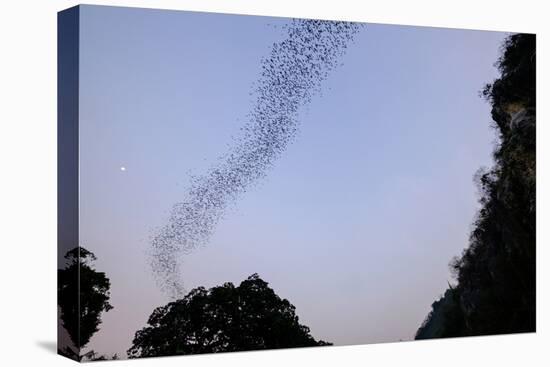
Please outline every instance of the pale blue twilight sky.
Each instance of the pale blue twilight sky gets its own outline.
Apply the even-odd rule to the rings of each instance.
[[[183,279],[188,290],[199,285],[209,287],[229,281],[237,284],[255,271],[281,295],[295,305],[301,322],[310,327],[313,336],[339,345],[404,340],[410,340],[451,277],[447,263],[465,247],[477,207],[477,195],[472,176],[480,166],[490,166],[494,134],[490,127],[490,108],[478,95],[483,85],[498,76],[494,65],[504,33],[371,24],[367,24],[322,88],[322,94],[300,113],[300,133],[262,183],[241,197],[226,216],[207,245],[182,258]],[[101,353],[125,355],[136,330],[144,326],[153,309],[169,301],[153,280],[146,256],[151,234],[166,222],[172,205],[184,199],[190,175],[205,172],[227,149],[253,105],[252,88],[259,75],[261,58],[267,55],[273,42],[282,40],[287,19],[109,7],[85,6],[81,7],[80,62],[80,244],[97,254],[96,268],[110,277],[113,310],[103,315],[102,327],[88,346]]]

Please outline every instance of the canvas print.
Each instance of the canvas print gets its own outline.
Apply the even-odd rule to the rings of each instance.
[[[453,337],[535,332],[536,101],[535,96],[536,37],[532,34],[361,23],[354,22],[82,5],[58,13],[58,353],[79,361],[88,361],[302,347],[323,347]]]

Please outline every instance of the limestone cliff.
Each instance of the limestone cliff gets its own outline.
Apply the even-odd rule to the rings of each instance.
[[[442,298],[432,304],[432,310],[416,334],[416,339],[507,333],[530,332],[535,331],[535,277],[536,159],[536,100],[535,96],[536,44],[534,34],[515,34],[506,39],[502,48],[502,54],[497,63],[501,77],[485,87],[482,94],[492,106],[492,117],[499,135],[499,142],[494,151],[494,168],[478,173],[477,178],[481,194],[481,208],[474,223],[470,238],[469,245],[462,255],[451,262],[451,269],[456,276],[457,285],[449,288]]]

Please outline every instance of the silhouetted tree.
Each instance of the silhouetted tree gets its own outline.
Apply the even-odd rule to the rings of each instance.
[[[194,289],[184,298],[155,309],[148,321],[148,326],[136,332],[132,347],[127,352],[130,358],[184,354],[208,353],[281,348],[317,346],[330,344],[323,341],[316,341],[310,334],[309,328],[300,324],[293,305],[288,300],[280,298],[257,274],[253,274],[236,287],[231,283],[226,283],[208,290],[202,287]]]
[[[535,299],[536,184],[536,139],[535,36],[528,34],[515,34],[505,39],[502,55],[497,63],[501,76],[491,84],[487,85],[482,93],[492,105],[492,115],[499,133],[499,143],[494,152],[495,165],[491,170],[477,174],[481,195],[481,206],[470,237],[470,244],[461,256],[452,261],[451,270],[456,276],[458,284],[432,305],[432,311],[417,333],[417,338],[422,338],[527,332],[535,331],[536,304]]]
[[[110,282],[105,273],[96,271],[92,266],[92,262],[96,260],[96,255],[82,247],[76,247],[66,253],[65,257],[67,261],[66,268],[58,270],[58,304],[61,310],[61,319],[77,351],[69,350],[59,351],[71,358],[81,359],[80,350],[85,347],[94,333],[98,331],[98,327],[101,322],[101,313],[109,311],[113,308],[109,303],[110,293]]]

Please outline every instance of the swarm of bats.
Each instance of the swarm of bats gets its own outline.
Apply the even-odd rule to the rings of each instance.
[[[299,127],[298,115],[300,108],[309,103],[314,95],[320,92],[322,83],[333,69],[339,65],[347,47],[362,25],[358,23],[334,21],[294,19],[285,28],[288,36],[283,40],[273,44],[270,54],[261,60],[261,74],[253,91],[255,100],[239,137],[231,148],[211,167],[203,175],[191,177],[191,183],[184,201],[174,205],[170,213],[167,224],[152,236],[150,259],[153,272],[161,288],[173,298],[183,297],[185,291],[180,270],[180,256],[208,242],[217,224],[222,218],[228,207],[256,183],[266,176],[276,160],[296,137]]]

